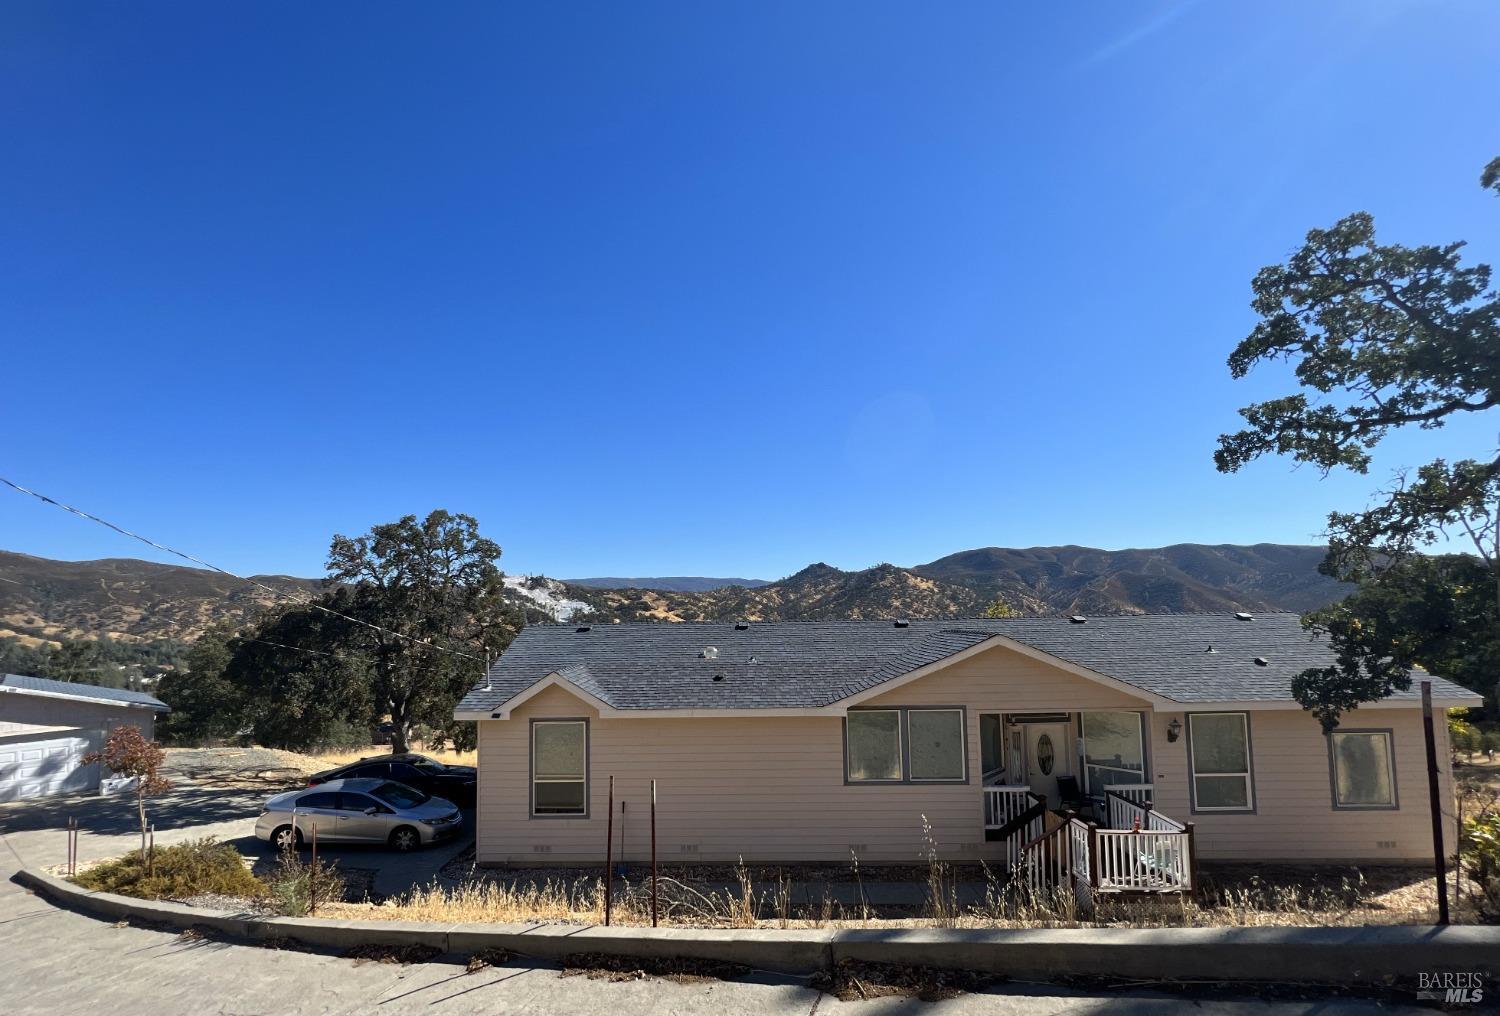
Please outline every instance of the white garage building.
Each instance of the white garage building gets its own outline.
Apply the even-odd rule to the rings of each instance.
[[[153,738],[155,717],[170,710],[162,701],[144,693],[28,676],[0,674],[0,802],[66,794],[98,791],[102,770],[98,764],[84,765],[81,759],[90,752],[100,750],[110,730],[127,723],[139,727],[147,738]]]

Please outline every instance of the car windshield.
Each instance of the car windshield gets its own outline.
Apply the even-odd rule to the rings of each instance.
[[[410,808],[426,802],[431,796],[399,783],[387,782],[370,792],[378,799],[396,808]]]

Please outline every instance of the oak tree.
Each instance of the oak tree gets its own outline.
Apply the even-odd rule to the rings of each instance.
[[[1260,320],[1229,357],[1230,372],[1239,379],[1264,362],[1291,363],[1301,390],[1243,408],[1244,429],[1221,436],[1214,460],[1220,471],[1233,472],[1264,454],[1282,454],[1326,472],[1340,467],[1366,474],[1373,449],[1393,430],[1409,427],[1436,429],[1455,417],[1486,413],[1500,405],[1500,295],[1492,289],[1489,265],[1462,263],[1463,242],[1413,247],[1377,242],[1373,217],[1360,211],[1325,229],[1314,229],[1286,263],[1262,268],[1253,281],[1253,307]],[[1487,574],[1494,607],[1484,639],[1500,639],[1500,452],[1479,458],[1437,459],[1398,479],[1366,511],[1330,514],[1325,574],[1362,583],[1405,582],[1431,577],[1399,570],[1417,551],[1446,537],[1468,538]],[[1411,665],[1422,660],[1382,637],[1371,640],[1356,611],[1374,603],[1356,600],[1341,612],[1310,614],[1305,623],[1327,632],[1340,659],[1336,666],[1302,673],[1294,691],[1330,730],[1344,710],[1410,686]],[[1500,193],[1500,158],[1486,166],[1480,183]],[[1387,602],[1387,593],[1372,593],[1371,601]]]

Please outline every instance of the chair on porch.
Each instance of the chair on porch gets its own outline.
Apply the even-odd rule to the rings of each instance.
[[[1059,802],[1059,810],[1071,810],[1079,813],[1081,817],[1088,819],[1092,818],[1095,810],[1095,803],[1083,794],[1076,777],[1072,776],[1058,776],[1057,783]]]

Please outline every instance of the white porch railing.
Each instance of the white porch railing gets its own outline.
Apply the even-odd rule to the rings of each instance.
[[[1186,891],[1192,889],[1190,855],[1190,835],[1185,832],[1145,832],[1114,830],[1095,830],[1093,847],[1097,850],[1097,889],[1100,893]]]
[[[1153,810],[1149,805],[1151,785],[1131,785],[1124,788],[1130,796],[1112,787],[1106,793],[1109,828],[1102,828],[1074,817],[1045,836],[1039,835],[1022,842],[1020,873],[1034,892],[1042,893],[1070,885],[1080,906],[1087,909],[1100,894],[1132,892],[1188,892],[1194,888],[1193,828]]]

